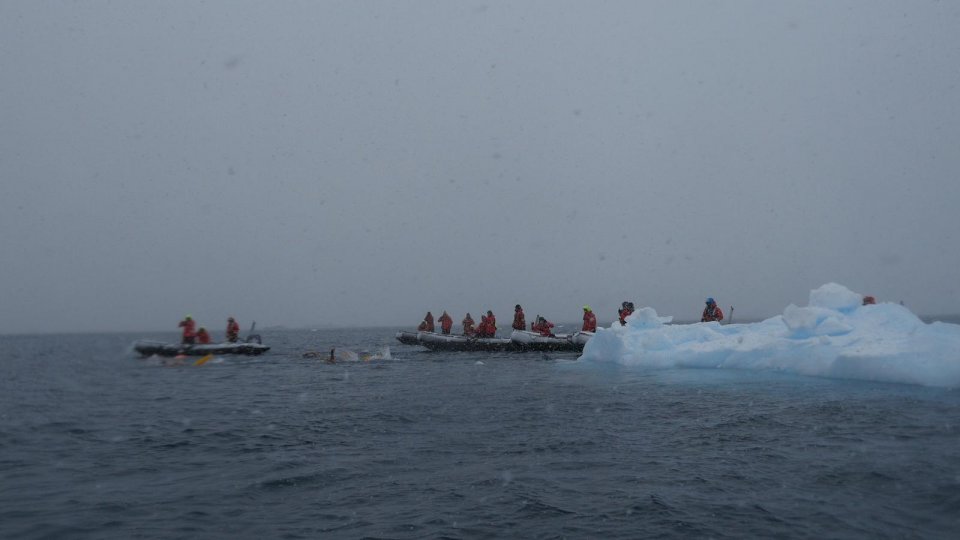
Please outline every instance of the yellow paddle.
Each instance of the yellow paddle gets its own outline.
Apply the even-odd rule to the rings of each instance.
[[[194,366],[200,366],[204,364],[208,361],[213,357],[213,354],[209,354],[204,356],[197,360],[194,364]]]

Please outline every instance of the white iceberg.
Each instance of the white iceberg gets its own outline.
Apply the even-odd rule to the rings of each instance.
[[[628,318],[626,327],[616,323],[609,328],[601,328],[585,347],[580,359],[586,362],[612,362],[629,366],[719,368],[785,371],[802,375],[914,384],[942,387],[960,387],[960,325],[936,322],[928,325],[900,304],[884,303],[862,306],[863,296],[835,283],[830,283],[811,291],[808,307],[788,306],[781,315],[756,323],[721,325],[715,322],[671,326],[669,317],[661,317],[651,308],[640,309]]]

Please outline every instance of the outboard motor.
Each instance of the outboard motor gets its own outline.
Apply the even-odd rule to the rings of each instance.
[[[258,334],[253,334],[255,327],[256,322],[253,321],[245,341],[247,343],[253,343],[262,344],[261,336]]]

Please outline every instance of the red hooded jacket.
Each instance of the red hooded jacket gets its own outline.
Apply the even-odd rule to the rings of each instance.
[[[522,308],[515,310],[514,319],[513,318],[512,328],[516,330],[525,330],[525,316]]]
[[[444,311],[438,319],[440,323],[442,332],[444,334],[449,334],[452,327],[453,321],[451,317]]]
[[[476,330],[474,327],[475,323],[471,316],[469,314],[462,320],[463,330],[463,334],[467,336],[471,336],[475,334]]]
[[[182,334],[183,338],[192,338],[196,336],[195,329],[195,321],[191,318],[187,318],[180,322],[178,326],[183,328]]]
[[[589,332],[596,332],[597,324],[596,318],[595,314],[591,311],[584,311],[582,331]]]

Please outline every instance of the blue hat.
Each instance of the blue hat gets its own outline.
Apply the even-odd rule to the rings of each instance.
[[[714,304],[715,302],[713,298],[712,297],[708,297],[706,300],[706,303],[709,304]]]

